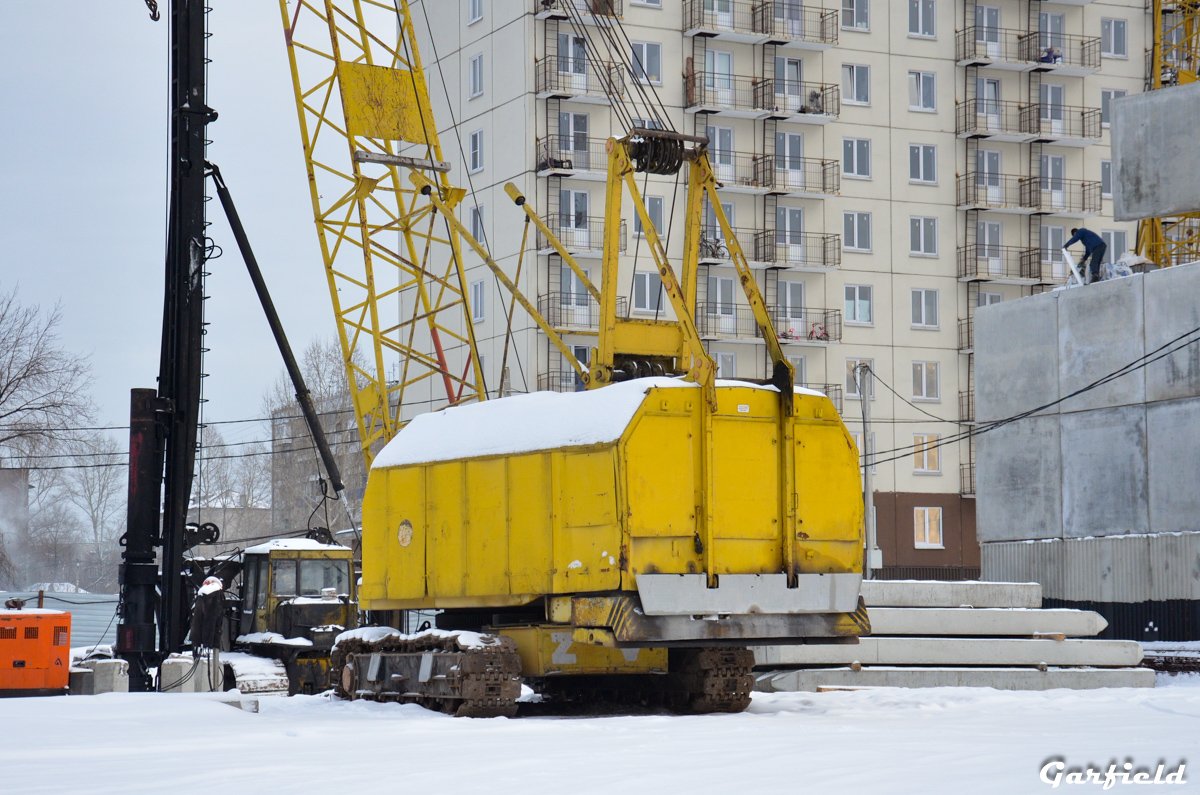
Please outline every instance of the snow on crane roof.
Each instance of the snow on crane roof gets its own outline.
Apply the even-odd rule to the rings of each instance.
[[[266,554],[273,550],[329,550],[348,551],[349,548],[338,545],[325,544],[316,540],[305,538],[281,538],[272,540],[244,549],[245,554]]]
[[[439,461],[521,453],[615,442],[622,435],[651,388],[697,388],[696,384],[676,378],[654,377],[621,382],[600,389],[569,393],[537,392],[481,402],[418,415],[375,457],[372,468],[387,468]],[[730,380],[717,380],[717,388],[743,387],[778,391],[775,387]],[[796,394],[823,396],[818,392],[797,387]]]

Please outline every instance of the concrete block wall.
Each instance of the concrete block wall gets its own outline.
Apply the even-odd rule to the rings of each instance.
[[[1169,532],[1200,532],[1200,498],[1193,476],[1200,468],[1200,344],[1195,344],[1083,394],[1067,397],[1200,326],[1200,265],[1188,265],[981,308],[976,315],[976,404],[980,424],[1003,419],[1061,399],[1060,404],[977,437],[978,537],[982,543],[1045,539],[1066,539]]]

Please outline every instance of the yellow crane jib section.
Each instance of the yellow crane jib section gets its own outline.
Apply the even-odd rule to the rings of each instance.
[[[601,301],[601,295],[599,290],[550,228],[532,207],[524,196],[514,183],[509,182],[504,187],[505,191],[515,203],[527,216],[555,251],[568,265],[574,274],[597,302]]]
[[[363,506],[363,608],[371,610],[518,605],[571,595],[645,591],[645,576],[715,574],[720,588],[741,577],[787,576],[792,584],[783,597],[841,589],[837,601],[817,601],[788,612],[849,613],[857,607],[857,583],[829,575],[862,575],[862,506],[857,453],[849,433],[826,395],[800,389],[793,397],[792,442],[779,431],[778,392],[759,385],[717,386],[718,410],[706,412],[700,386],[669,378],[643,378],[577,393],[531,393],[418,416],[376,457]],[[629,629],[623,641],[653,643],[658,620]],[[707,415],[712,425],[712,464],[704,465],[702,425]],[[698,494],[711,490],[711,524],[697,509]],[[792,445],[795,468],[786,473],[777,447]],[[697,591],[711,607],[725,590],[709,594],[702,581]],[[591,430],[580,436],[581,420]]]

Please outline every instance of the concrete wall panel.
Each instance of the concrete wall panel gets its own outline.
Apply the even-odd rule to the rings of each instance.
[[[1200,211],[1200,194],[1196,190],[1196,174],[1200,172],[1200,150],[1195,145],[1196,130],[1200,128],[1200,84],[1177,86],[1118,99],[1112,102],[1112,151],[1115,183],[1114,198],[1114,219],[1120,222]]]
[[[1147,404],[1147,420],[1149,503],[1149,521],[1152,532],[1200,532],[1200,490],[1197,486],[1197,474],[1200,468],[1200,397]]]
[[[1145,406],[1138,405],[1062,415],[1063,538],[1075,538],[1149,532]]]
[[[1145,341],[1147,354],[1200,327],[1200,265],[1178,266],[1147,273],[1144,278],[1145,326]],[[1165,358],[1147,365],[1145,369],[1146,401],[1153,401],[1200,396],[1200,340],[1180,349]],[[1177,343],[1197,339],[1193,335]]]
[[[1063,501],[1059,417],[1054,415],[1028,418],[998,428],[977,437],[977,535],[980,542],[1062,537],[1062,507]]]
[[[976,399],[977,418],[981,421],[999,420],[1056,400],[1058,396],[1058,302],[1056,294],[1044,294],[1025,299],[982,307],[975,313]]]
[[[1085,289],[1066,290],[1059,293],[1058,331],[1059,347],[1059,387],[1061,395],[1066,396],[1127,365],[1145,355],[1144,330],[1143,278],[1133,277],[1092,285]],[[1111,407],[1145,402],[1145,370],[1138,370],[1065,402],[1059,407],[1062,412]]]

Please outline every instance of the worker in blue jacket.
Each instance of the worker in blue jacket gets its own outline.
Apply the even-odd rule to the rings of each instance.
[[[1064,249],[1078,242],[1082,242],[1085,247],[1085,254],[1079,265],[1085,269],[1086,283],[1089,284],[1100,280],[1100,266],[1106,252],[1107,246],[1101,237],[1095,233],[1085,228],[1072,228],[1072,237],[1064,244]],[[1086,268],[1090,258],[1090,271]]]

